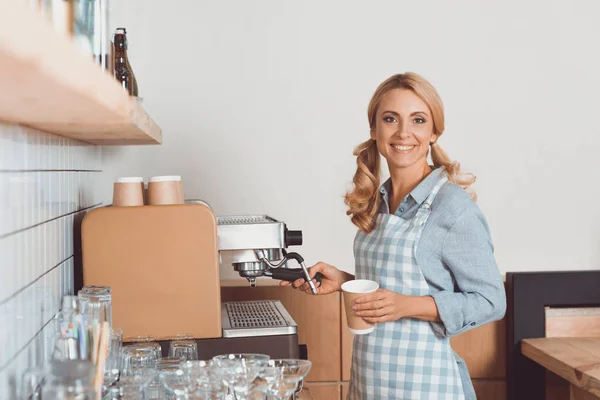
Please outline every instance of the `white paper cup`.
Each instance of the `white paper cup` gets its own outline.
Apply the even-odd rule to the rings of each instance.
[[[367,334],[374,331],[374,324],[367,322],[361,317],[356,315],[352,309],[356,298],[363,296],[365,294],[374,292],[379,289],[379,285],[377,282],[370,280],[359,279],[346,282],[341,286],[345,306],[347,322],[348,327],[351,333],[358,335]]]

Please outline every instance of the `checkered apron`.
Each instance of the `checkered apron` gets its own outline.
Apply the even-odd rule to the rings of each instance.
[[[374,332],[364,335],[356,335],[354,339],[351,379],[348,400],[397,399],[413,400],[454,399],[464,399],[462,384],[456,361],[448,338],[441,338],[436,335],[429,322],[410,318],[403,318],[395,321],[376,324]],[[415,257],[418,241],[431,211],[431,204],[447,178],[440,180],[412,219],[408,220],[386,213],[378,213],[375,230],[367,234],[361,231],[356,234],[354,245],[354,253],[356,261],[356,278],[373,280],[379,282],[380,288],[411,296],[425,296],[431,293]]]

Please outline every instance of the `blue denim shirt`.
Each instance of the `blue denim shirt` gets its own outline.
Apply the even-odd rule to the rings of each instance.
[[[497,267],[489,228],[484,215],[468,193],[455,183],[447,182],[441,188],[431,207],[431,213],[423,230],[418,246],[416,255],[417,261],[430,288],[430,294],[435,301],[442,323],[430,323],[439,336],[453,336],[490,322],[503,318],[506,310],[506,296],[502,278]],[[414,217],[418,208],[425,200],[444,172],[443,167],[434,170],[409,194],[403,199],[394,214],[406,220]],[[466,366],[462,360],[457,356],[467,398],[475,398]],[[390,213],[388,200],[392,181],[388,179],[380,188],[382,198],[379,212]]]

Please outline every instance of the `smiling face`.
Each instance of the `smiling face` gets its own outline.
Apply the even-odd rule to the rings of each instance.
[[[427,154],[430,143],[436,140],[437,136],[434,132],[434,125],[430,110],[426,103],[412,91],[407,89],[392,89],[382,97],[375,116],[375,125],[371,132],[371,138],[376,140],[379,152],[387,161],[390,171],[397,169],[426,168],[427,164]]]

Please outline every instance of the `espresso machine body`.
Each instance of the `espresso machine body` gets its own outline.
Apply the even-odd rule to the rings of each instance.
[[[299,358],[297,325],[280,302],[271,300],[222,302],[219,268],[233,268],[252,285],[262,276],[279,279],[277,273],[287,268],[289,258],[299,262],[297,253],[286,253],[287,246],[301,244],[301,231],[288,231],[283,223],[267,216],[255,216],[217,217],[207,204],[169,205],[129,207],[106,207],[93,210],[86,215],[82,225],[83,285],[111,286],[113,299],[113,326],[122,328],[124,338],[142,335],[156,336],[162,343],[163,352],[167,352],[169,336],[182,333],[192,333],[198,342],[199,358],[206,359],[218,354],[253,352],[265,353],[275,358]],[[288,279],[304,276],[306,269],[302,260],[302,268],[294,268]]]

